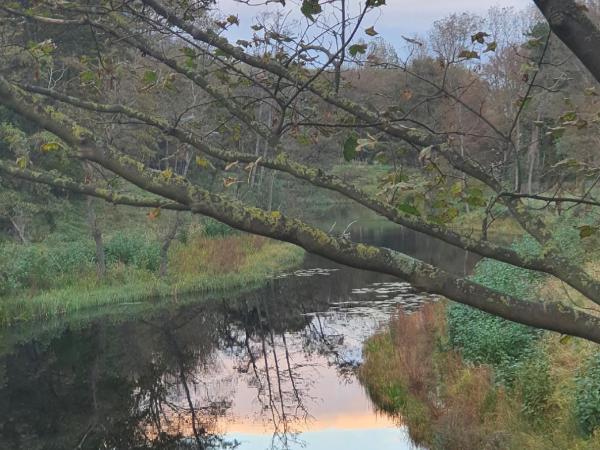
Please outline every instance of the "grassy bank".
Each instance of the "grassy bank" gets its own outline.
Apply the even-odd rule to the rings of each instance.
[[[563,337],[509,322],[462,305],[449,302],[439,302],[414,315],[399,315],[390,325],[368,341],[365,347],[365,362],[360,371],[360,379],[377,405],[384,410],[401,416],[408,426],[411,437],[418,443],[433,449],[571,449],[588,450],[600,448],[600,353],[595,345],[583,340]],[[569,301],[584,307],[591,306],[555,279],[494,261],[484,260],[476,267],[473,278],[488,287],[525,298],[542,298],[548,301]],[[567,258],[585,264],[593,275],[600,274],[597,254],[591,250],[598,244],[580,240],[575,228],[568,224],[554,228],[556,244]],[[513,247],[523,255],[533,255],[540,250],[534,241],[522,238]]]
[[[169,276],[162,278],[158,277],[152,257],[153,252],[138,248],[137,254],[141,255],[137,260],[125,262],[118,260],[109,263],[106,279],[98,280],[94,272],[93,264],[81,262],[70,267],[68,272],[53,272],[54,279],[45,283],[42,288],[33,283],[26,288],[9,293],[0,298],[0,324],[6,326],[20,321],[53,318],[101,306],[142,302],[168,297],[176,302],[182,296],[193,293],[221,292],[227,290],[260,286],[276,272],[298,265],[303,259],[304,252],[296,247],[249,235],[236,234],[218,237],[194,236],[183,242],[175,243],[169,255]],[[42,280],[46,278],[33,270],[30,277]],[[44,252],[38,248],[33,253]],[[81,261],[89,261],[84,256]],[[71,252],[66,256],[74,257]]]
[[[592,345],[580,340],[561,341],[560,336],[547,334],[538,339],[534,345],[526,346],[526,356],[509,357],[517,341],[505,339],[504,360],[497,365],[472,362],[449,342],[446,303],[428,306],[418,314],[398,316],[386,329],[369,340],[365,348],[365,364],[361,367],[359,376],[374,402],[387,413],[401,416],[415,442],[432,450],[495,449],[563,450],[567,449],[590,450],[600,448],[600,401],[600,363],[597,352]]]

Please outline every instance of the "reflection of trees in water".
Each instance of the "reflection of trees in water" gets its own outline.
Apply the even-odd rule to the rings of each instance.
[[[212,388],[221,376],[224,386],[234,374],[254,389],[262,418],[272,423],[274,448],[288,448],[310,416],[306,406],[311,386],[310,355],[333,355],[331,361],[336,362],[334,341],[315,325],[315,318],[301,312],[327,309],[322,296],[316,295],[314,283],[307,307],[300,302],[302,295],[290,292],[282,293],[280,285],[237,300],[189,307],[157,317],[115,325],[98,322],[83,330],[65,330],[61,335],[23,344],[0,360],[0,365],[5,375],[0,390],[0,449],[23,449],[107,448],[122,449],[155,448],[230,448],[236,446],[219,435],[219,422],[230,413],[234,391],[221,392]],[[235,370],[233,374],[219,367],[218,353],[235,356]]]
[[[241,316],[239,321],[230,327],[228,345],[237,357],[236,370],[246,378],[246,382],[256,390],[256,399],[263,414],[268,415],[273,433],[271,444],[273,448],[289,448],[290,444],[297,441],[301,425],[310,417],[304,401],[310,390],[310,381],[299,372],[308,365],[303,357],[301,363],[295,362],[293,351],[289,348],[282,316],[275,311],[270,311],[270,305],[260,300],[251,304],[245,301],[246,314]],[[277,314],[279,326],[274,327],[272,312]]]

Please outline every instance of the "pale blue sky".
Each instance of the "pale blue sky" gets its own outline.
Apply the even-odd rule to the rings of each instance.
[[[508,7],[513,7],[517,9],[526,9],[534,6],[533,0],[387,0],[387,4],[369,16],[365,21],[365,25],[374,25],[382,37],[398,46],[402,44],[401,35],[410,36],[417,34],[423,35],[427,33],[434,21],[442,18],[452,13],[468,12],[483,15],[491,6]],[[249,28],[257,14],[268,8],[264,6],[247,6],[233,0],[218,0],[219,8],[226,14],[237,14],[240,20],[240,27],[231,29],[229,38],[248,38],[251,34]],[[277,9],[286,13],[290,12],[290,17],[301,18],[300,9],[301,0],[286,0],[286,8],[277,3],[268,6],[269,11]],[[359,0],[356,0],[356,4],[363,3]],[[253,0],[257,3],[262,0]]]

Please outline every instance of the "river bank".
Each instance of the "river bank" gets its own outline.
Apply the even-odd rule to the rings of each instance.
[[[569,449],[590,450],[600,448],[600,354],[596,346],[586,341],[537,330],[494,317],[463,305],[443,301],[426,307],[411,315],[401,313],[365,344],[365,360],[358,376],[374,402],[382,410],[401,419],[405,423],[414,442],[432,450],[485,449]],[[550,302],[564,299],[588,310],[594,306],[554,278],[493,261],[481,260],[475,268],[471,278],[493,289],[527,298],[540,298]],[[594,276],[600,274],[597,254],[592,251],[596,244],[581,239],[574,227],[556,226],[555,238],[565,256],[585,265],[587,271]],[[523,254],[534,254],[540,249],[530,238],[516,239],[512,247]]]
[[[278,272],[298,266],[304,258],[304,251],[297,247],[259,237],[241,234],[216,237],[194,236],[185,243],[177,242],[169,254],[169,274],[163,278],[145,262],[136,264],[117,261],[108,265],[106,276],[100,280],[96,277],[93,264],[79,265],[66,273],[55,274],[56,279],[50,282],[43,288],[37,288],[33,285],[0,298],[0,325],[7,326],[23,321],[42,320],[64,316],[103,306],[155,301],[169,297],[175,302],[184,295],[223,292],[242,288],[250,289],[262,286]],[[36,252],[44,252],[36,248]]]

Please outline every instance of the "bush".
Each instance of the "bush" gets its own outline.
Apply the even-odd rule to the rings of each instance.
[[[237,231],[227,225],[215,220],[211,218],[207,218],[203,220],[204,231],[204,235],[209,238],[216,237],[222,237],[233,234]]]
[[[2,246],[0,261],[0,294],[6,294],[28,288],[42,289],[52,287],[63,281],[65,276],[77,274],[91,267],[94,260],[94,252],[92,244],[84,241],[75,241],[71,242],[64,242],[52,248],[42,244],[21,245],[15,244],[6,244]]]
[[[521,402],[521,411],[526,418],[533,423],[541,423],[544,419],[544,415],[547,411],[549,400],[553,390],[550,374],[550,369],[548,357],[545,353],[539,352],[535,355],[532,355],[523,365],[517,375],[516,386]]]
[[[499,318],[464,305],[456,304],[450,304],[447,309],[448,339],[452,348],[459,350],[466,361],[476,364],[488,364],[494,367],[497,380],[507,385],[512,385],[517,373],[520,369],[523,361],[535,351],[535,345],[541,332],[535,329]]]
[[[575,387],[576,385],[574,412],[577,423],[583,433],[589,436],[600,424],[600,353],[596,353],[588,362],[586,368],[579,373],[575,380]]]
[[[144,235],[119,232],[114,235],[105,245],[105,249],[107,258],[107,262],[115,264],[119,262],[126,265],[133,265],[139,268],[154,271],[158,270],[160,263],[160,247],[157,242],[149,241]]]
[[[505,320],[464,305],[450,304],[447,309],[448,336],[450,345],[455,349],[460,350],[465,360],[477,364],[489,364],[495,368],[497,380],[507,385],[512,384],[525,359],[533,354],[536,343],[541,331]],[[534,290],[532,286],[543,278],[540,274],[493,260],[482,260],[477,264],[472,280],[497,291],[527,299]],[[532,256],[538,254],[540,250],[538,245],[532,238],[524,238],[512,247],[524,256]]]
[[[90,268],[95,264],[95,251],[93,242],[91,240],[87,241],[77,241],[67,242],[48,250],[48,262],[53,273],[69,274],[70,273],[78,273]]]

